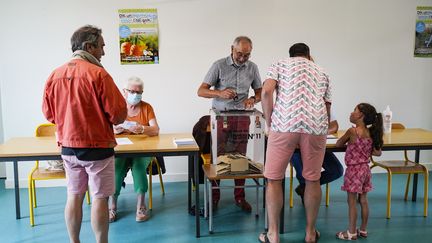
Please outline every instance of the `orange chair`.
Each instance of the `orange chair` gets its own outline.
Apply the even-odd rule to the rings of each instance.
[[[40,180],[63,179],[65,178],[65,171],[51,171],[44,168],[39,167],[39,161],[36,161],[34,167],[31,171],[28,176],[28,183],[29,203],[30,221],[30,225],[34,227],[34,215],[33,208],[37,208],[36,193],[36,185],[35,181]],[[35,135],[37,137],[46,137],[55,135],[56,128],[54,124],[41,124],[36,128]],[[87,203],[90,204],[89,192],[87,190],[86,195],[87,199]]]

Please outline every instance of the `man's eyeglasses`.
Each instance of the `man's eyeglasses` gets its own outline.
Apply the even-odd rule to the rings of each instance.
[[[137,91],[133,90],[125,89],[126,91],[132,94],[141,94],[144,92],[142,91]]]

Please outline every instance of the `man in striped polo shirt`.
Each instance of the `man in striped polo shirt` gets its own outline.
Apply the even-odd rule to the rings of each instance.
[[[289,48],[290,58],[282,59],[275,63],[269,68],[262,92],[262,105],[268,133],[268,142],[264,175],[268,179],[266,199],[269,223],[269,231],[260,235],[260,241],[280,242],[278,232],[280,211],[283,203],[281,182],[285,175],[286,168],[295,149],[300,148],[303,165],[302,174],[306,181],[304,201],[306,214],[306,231],[305,242],[314,242],[319,238],[319,233],[315,227],[321,197],[320,178],[322,165],[325,149],[331,100],[331,91],[328,76],[322,69],[311,60],[309,48],[305,43],[298,43]],[[273,96],[275,90],[277,95],[275,103],[273,103]]]

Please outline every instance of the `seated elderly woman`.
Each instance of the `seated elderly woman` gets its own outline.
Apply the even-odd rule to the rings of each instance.
[[[143,91],[143,82],[140,78],[132,77],[128,79],[126,87],[123,91],[124,96],[127,102],[128,115],[124,123],[114,127],[114,132],[117,134],[144,134],[150,136],[157,136],[159,133],[159,129],[153,109],[151,105],[141,100]],[[131,169],[131,171],[133,178],[134,189],[137,194],[137,202],[136,221],[139,222],[146,221],[149,217],[145,202],[145,194],[148,188],[148,183],[146,174],[146,170],[151,160],[150,156],[140,158],[115,158],[115,194],[111,197],[111,201],[109,213],[109,222],[115,222],[117,214],[117,200],[123,183],[129,169]]]

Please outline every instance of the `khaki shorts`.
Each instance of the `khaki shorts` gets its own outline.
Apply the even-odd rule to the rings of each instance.
[[[296,148],[300,148],[303,165],[303,169],[302,174],[305,179],[309,181],[316,181],[320,179],[321,174],[321,170],[325,152],[326,140],[326,135],[313,135],[301,133],[279,132],[270,131],[269,134],[266,155],[266,160],[265,164],[264,175],[267,179],[276,180],[281,180],[285,178],[285,172],[293,153]]]

